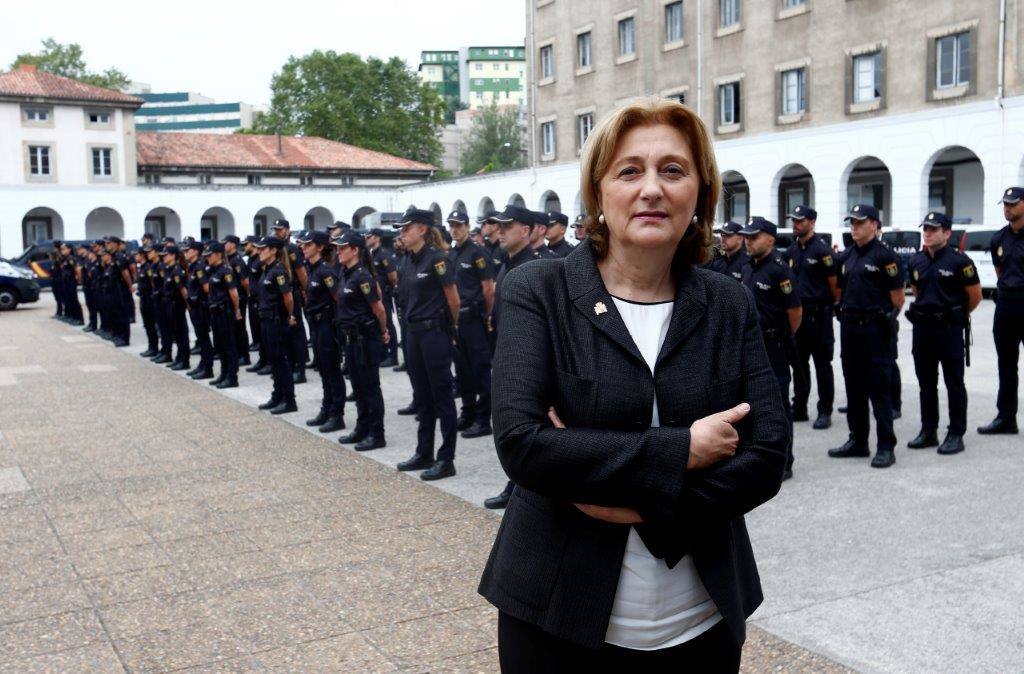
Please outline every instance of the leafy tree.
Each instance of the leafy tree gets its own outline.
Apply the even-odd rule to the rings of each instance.
[[[515,111],[511,109],[500,110],[493,105],[482,110],[474,119],[461,160],[463,175],[492,171],[521,168],[525,166],[522,131]]]
[[[317,50],[301,57],[291,57],[271,81],[272,97],[270,109],[254,121],[253,132],[317,136],[436,165],[440,163],[443,148],[437,136],[440,126],[444,123],[445,105],[440,96],[428,86],[397,57],[385,61],[372,57],[364,61],[356,54]]]
[[[126,74],[115,68],[109,68],[101,73],[91,73],[87,69],[80,45],[76,43],[64,45],[51,38],[42,39],[43,51],[36,53],[24,53],[17,56],[11,66],[12,70],[23,64],[35,65],[40,71],[73,79],[92,85],[121,91],[129,86],[130,80]]]

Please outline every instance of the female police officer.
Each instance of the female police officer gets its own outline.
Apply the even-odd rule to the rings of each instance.
[[[339,342],[344,343],[346,361],[354,390],[357,413],[357,421],[353,432],[339,439],[342,444],[355,443],[356,451],[366,451],[386,446],[383,421],[384,406],[379,377],[379,366],[384,358],[385,347],[390,341],[386,311],[382,300],[378,283],[373,274],[374,262],[362,235],[351,229],[342,231],[330,241],[337,249],[338,260],[342,266],[343,275],[336,287],[336,320]]]
[[[163,260],[165,267],[165,274],[160,291],[170,334],[177,349],[176,358],[167,366],[173,370],[189,370],[190,353],[189,334],[186,318],[187,292],[185,273],[180,258],[179,248],[173,244],[168,244],[163,251]]]
[[[200,362],[198,366],[185,374],[194,379],[205,379],[212,378],[214,348],[210,338],[210,315],[205,288],[207,266],[203,258],[203,245],[191,238],[186,244],[183,240],[184,256],[187,266],[187,283],[188,313],[199,348]]]
[[[318,426],[321,433],[335,432],[345,428],[343,416],[346,393],[344,380],[341,374],[340,354],[334,331],[335,312],[332,291],[337,282],[332,265],[325,260],[329,239],[324,231],[308,231],[297,239],[307,264],[307,277],[305,311],[309,327],[315,359],[318,365],[323,391],[322,403],[318,415],[306,421],[307,426]]]
[[[214,346],[221,363],[221,369],[219,377],[209,383],[219,389],[238,387],[237,377],[239,362],[235,330],[235,323],[242,319],[241,304],[242,300],[238,292],[238,279],[232,266],[226,263],[225,244],[213,241],[206,250],[208,267],[205,273],[204,289],[208,296],[210,322],[213,334]]]
[[[286,354],[289,331],[297,322],[292,291],[292,278],[289,259],[285,252],[285,241],[275,236],[265,236],[256,245],[263,267],[263,273],[257,286],[258,304],[261,327],[261,341],[264,346],[266,359],[272,368],[273,390],[271,398],[258,407],[277,415],[297,411],[294,390],[294,385]]]
[[[457,425],[451,372],[453,356],[453,345],[460,305],[454,272],[444,253],[442,236],[434,226],[433,211],[409,208],[395,226],[401,228],[401,237],[409,253],[407,278],[410,285],[406,296],[405,319],[408,331],[407,363],[414,390],[414,397],[420,405],[417,444],[415,455],[397,466],[400,471],[427,469],[420,477],[425,480],[435,480],[455,475],[454,458]],[[439,419],[441,428],[442,442],[434,462],[434,428]]]

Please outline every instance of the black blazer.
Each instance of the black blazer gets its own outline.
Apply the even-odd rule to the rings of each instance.
[[[745,639],[745,621],[763,598],[743,515],[774,496],[780,488],[789,434],[779,387],[765,353],[753,297],[741,284],[721,274],[687,266],[676,267],[677,292],[668,333],[652,376],[601,280],[590,243],[585,241],[562,260],[534,260],[509,273],[501,290],[502,314],[491,387],[496,448],[505,471],[516,485],[478,588],[480,593],[502,611],[570,641],[593,648],[603,645],[630,527],[594,520],[571,505],[581,503],[635,508],[645,520],[638,530],[651,552],[673,566],[683,554],[692,554],[699,576],[739,644]],[[739,427],[740,444],[735,456],[705,470],[686,470],[692,422],[745,401],[753,408]],[[569,428],[553,429],[546,414],[552,405]],[[649,428],[656,390],[661,427]]]

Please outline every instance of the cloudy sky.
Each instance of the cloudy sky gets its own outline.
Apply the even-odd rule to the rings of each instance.
[[[82,47],[89,69],[99,71],[114,65],[136,81],[151,84],[154,91],[195,91],[224,102],[268,103],[270,79],[290,55],[300,55],[316,49],[355,52],[363,56],[400,57],[415,69],[421,50],[452,49],[467,45],[523,44],[526,28],[524,0],[310,0],[268,3],[215,0],[177,0],[173,3],[113,0],[100,4],[52,0],[47,2],[5,3],[0,22],[0,69],[6,70],[19,52],[38,51],[42,38],[53,37],[62,43],[78,42]]]

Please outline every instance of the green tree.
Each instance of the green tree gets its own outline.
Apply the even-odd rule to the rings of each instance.
[[[500,110],[493,105],[482,110],[473,121],[461,160],[461,168],[464,175],[500,170],[523,168],[525,164],[522,132],[515,111],[511,109]]]
[[[385,61],[372,57],[364,61],[356,54],[317,50],[301,57],[290,57],[280,71],[274,75],[271,83],[272,97],[270,109],[254,121],[253,132],[317,136],[436,165],[440,164],[443,147],[437,137],[438,130],[444,122],[445,106],[439,95],[424,83],[398,57]]]
[[[64,45],[51,38],[42,39],[43,51],[36,53],[25,53],[18,55],[11,65],[12,70],[23,64],[35,65],[40,71],[77,80],[92,85],[117,90],[124,90],[131,82],[126,74],[115,68],[109,68],[101,73],[94,73],[87,70],[80,45],[76,43]]]

